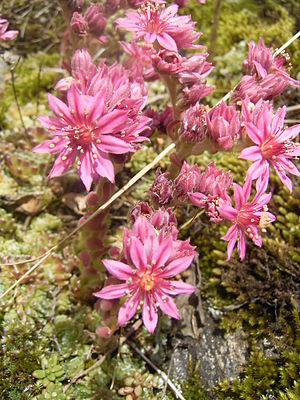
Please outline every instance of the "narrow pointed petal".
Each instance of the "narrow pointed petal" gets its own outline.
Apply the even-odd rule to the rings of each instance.
[[[80,162],[81,162],[79,170],[79,174],[82,181],[85,186],[87,191],[89,191],[91,187],[93,181],[94,173],[93,163],[90,152],[87,148],[84,153],[80,155]]]
[[[153,333],[157,325],[158,320],[158,316],[156,308],[154,303],[153,300],[150,295],[146,292],[145,295],[143,307],[142,312],[142,316],[143,322],[145,326],[150,333]]]
[[[118,261],[105,259],[102,261],[105,267],[111,275],[112,275],[121,280],[126,280],[132,276],[132,268],[126,264],[123,263]]]
[[[136,311],[141,299],[141,291],[138,289],[121,307],[118,314],[118,324],[119,326],[123,325],[133,317],[136,312]]]
[[[166,314],[175,319],[179,320],[180,318],[179,312],[172,298],[169,296],[165,294],[161,293],[161,294],[155,291],[153,295],[161,310]]]
[[[245,259],[246,249],[246,242],[245,235],[241,230],[240,235],[237,248],[238,252],[239,255],[242,261]]]
[[[111,135],[105,134],[107,135],[101,135],[101,143],[98,147],[103,151],[108,153],[119,154],[123,154],[129,152],[134,152],[134,148],[128,143],[121,139]]]
[[[146,268],[147,264],[147,256],[144,247],[139,239],[133,236],[131,241],[130,248],[130,256],[133,263],[138,269],[143,270]]]
[[[174,260],[167,265],[162,271],[160,275],[161,278],[167,278],[172,277],[180,273],[188,268],[192,262],[194,257],[194,255],[191,256],[183,257]]]
[[[187,283],[179,281],[166,281],[164,280],[160,285],[160,286],[164,292],[170,295],[189,294],[193,293],[194,292],[196,288],[193,286]]]
[[[127,285],[126,283],[122,284],[111,285],[104,287],[101,291],[94,293],[95,296],[102,299],[110,300],[119,298],[125,296],[126,292],[128,289],[128,284]]]
[[[155,267],[163,267],[167,261],[169,259],[173,249],[172,246],[172,240],[169,238],[162,241],[159,246],[156,253],[154,254],[155,260],[153,260],[153,265],[155,262]]]
[[[160,45],[165,49],[173,51],[178,52],[178,49],[175,41],[170,35],[165,32],[163,32],[158,35],[157,36],[157,40]]]
[[[262,158],[260,147],[256,146],[252,146],[242,150],[238,158],[245,159],[252,161],[261,160]]]

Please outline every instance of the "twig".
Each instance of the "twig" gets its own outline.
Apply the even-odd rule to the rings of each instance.
[[[115,346],[107,351],[97,362],[87,369],[83,371],[74,377],[63,389],[63,393],[67,393],[66,392],[72,384],[73,384],[77,381],[85,376],[96,368],[100,366],[105,361],[106,357],[114,351],[126,341],[130,335],[132,335],[135,331],[139,329],[142,324],[142,320],[137,320],[133,325],[131,329],[126,335],[126,336],[121,337],[117,346]]]
[[[182,231],[183,230],[196,220],[198,217],[202,215],[205,211],[203,208],[202,210],[201,210],[194,216],[182,225],[179,229],[179,231]]]
[[[0,300],[13,290],[20,283],[37,268],[45,260],[54,252],[52,251],[58,250],[75,234],[79,231],[95,217],[103,211],[109,206],[139,180],[143,176],[155,166],[169,153],[174,149],[175,145],[176,144],[172,143],[165,149],[150,163],[146,166],[130,180],[105,203],[102,205],[89,217],[80,225],[71,232],[57,244],[50,248],[36,264],[34,265],[22,276],[0,296]],[[3,265],[16,265],[13,263],[8,264]]]
[[[175,395],[175,396],[181,400],[185,400],[185,399],[173,383],[168,377],[166,373],[162,371],[157,367],[153,363],[150,359],[137,348],[133,342],[129,341],[128,340],[128,344],[132,347],[134,351],[138,353],[142,359],[148,363],[156,372],[157,374],[161,376],[163,380],[167,383]]]
[[[15,84],[15,69],[17,66],[20,60],[20,57],[17,62],[14,66],[10,68],[11,78],[13,91],[14,97],[17,107],[18,111],[22,126],[23,126],[24,132],[25,135],[27,140],[29,141],[30,145],[32,145],[31,139],[29,135],[26,127],[24,122],[20,106],[17,95]]]
[[[299,37],[300,37],[300,32],[299,30],[296,34],[280,47],[279,49],[275,50],[274,55],[275,56],[279,55],[282,51],[283,51]]]

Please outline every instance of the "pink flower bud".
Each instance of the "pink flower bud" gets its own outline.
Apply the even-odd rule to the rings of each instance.
[[[110,328],[106,326],[98,326],[96,330],[96,334],[102,338],[106,338],[105,339],[109,337],[110,336],[112,332]]]
[[[149,191],[150,196],[153,202],[158,205],[161,206],[167,204],[171,201],[172,198],[173,184],[172,180],[169,180],[166,173],[161,173],[161,169],[157,169],[156,173],[156,177]]]
[[[203,142],[206,138],[205,107],[197,103],[194,107],[191,107],[186,111],[182,114],[182,123],[180,133],[180,139],[186,142],[199,143]]]
[[[186,199],[188,194],[194,191],[198,188],[201,173],[196,163],[192,168],[185,162],[184,162],[180,172],[174,182],[174,194],[178,199],[182,201]]]
[[[72,18],[70,22],[71,27],[74,32],[81,37],[83,37],[87,35],[87,30],[88,26],[87,23],[84,18],[80,13],[76,12],[74,12]]]
[[[221,102],[221,103],[214,107],[206,114],[206,118],[207,130],[209,135],[217,144],[220,149],[225,150],[231,148],[234,141],[239,139],[241,126],[240,119],[240,113],[236,110],[234,106],[227,106],[225,102]]]
[[[103,7],[99,4],[91,4],[88,8],[85,14],[85,19],[88,25],[89,32],[93,35],[97,37],[100,37],[103,33],[105,29],[106,25],[106,19],[104,18],[103,11]]]
[[[151,56],[152,60],[153,66],[160,74],[177,74],[180,69],[182,60],[182,57],[176,52],[167,50],[163,50],[161,51],[160,51],[156,54]]]

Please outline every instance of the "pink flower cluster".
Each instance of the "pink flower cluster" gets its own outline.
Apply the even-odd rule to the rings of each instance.
[[[177,52],[178,49],[195,47],[194,42],[200,37],[200,33],[195,32],[194,28],[195,23],[190,21],[191,17],[189,16],[177,16],[178,6],[176,5],[172,5],[166,8],[164,2],[157,2],[155,3],[147,2],[140,7],[137,11],[128,11],[126,14],[126,18],[117,18],[116,23],[117,27],[125,29],[128,31],[135,32],[133,38],[135,40],[142,38],[144,39],[145,43],[159,46],[168,50]]]
[[[176,280],[168,280],[189,267],[196,253],[191,245],[186,241],[182,241],[171,235],[163,228],[158,232],[145,216],[141,215],[134,222],[131,232],[125,228],[123,242],[123,261],[105,259],[103,262],[107,271],[123,283],[107,286],[95,294],[96,297],[107,300],[116,299],[127,296],[126,300],[120,308],[118,316],[118,324],[123,325],[131,319],[137,311],[142,301],[142,316],[144,324],[151,334],[156,328],[158,320],[158,307],[166,314],[175,319],[180,319],[179,312],[171,296],[182,294],[192,294],[195,289],[192,285]],[[165,213],[164,209],[158,212]]]
[[[284,52],[274,57],[271,49],[266,47],[262,39],[260,37],[259,44],[250,41],[248,57],[244,60],[243,65],[245,71],[247,75],[244,76],[233,92],[231,99],[232,102],[236,102],[248,98],[254,103],[258,102],[261,99],[267,100],[272,99],[280,94],[290,85],[295,87],[299,87],[299,82],[290,77],[285,66],[290,57]]]
[[[97,67],[93,64],[91,58],[86,50],[78,50],[75,54],[72,61],[72,69],[74,77],[68,78],[60,81],[57,87],[67,89],[66,103],[54,96],[49,94],[49,105],[55,116],[49,117],[39,117],[39,122],[55,136],[51,139],[47,140],[33,149],[35,152],[57,154],[59,155],[50,173],[50,177],[59,176],[72,167],[77,157],[77,168],[82,181],[89,192],[93,181],[97,182],[103,176],[113,183],[115,174],[112,155],[120,155],[134,152],[137,148],[137,144],[148,139],[140,134],[147,129],[150,119],[142,115],[141,110],[145,101],[140,85],[130,82],[125,70],[120,66],[116,64],[109,67],[102,63]]]

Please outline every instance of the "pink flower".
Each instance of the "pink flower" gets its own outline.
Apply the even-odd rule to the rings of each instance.
[[[227,192],[232,183],[232,178],[229,172],[224,173],[223,169],[218,170],[214,162],[207,166],[206,170],[199,176],[197,184],[194,189],[194,193],[189,193],[188,197],[193,204],[201,208],[204,208],[211,221],[217,223],[223,219],[220,215],[219,208],[227,204],[231,205],[231,200]]]
[[[222,101],[221,103],[214,107],[206,114],[206,118],[207,130],[209,135],[217,144],[220,149],[225,150],[231,148],[234,141],[239,139],[240,133],[240,113],[236,110],[234,106],[227,106],[225,102]]]
[[[9,24],[7,20],[3,18],[1,18],[1,13],[0,16],[0,40],[7,41],[15,40],[19,33],[19,31],[15,30],[7,31],[8,27]]]
[[[126,13],[126,18],[117,18],[116,23],[117,27],[123,28],[129,31],[135,32],[133,38],[134,40],[142,38],[147,44],[151,44],[157,41],[160,46],[165,49],[177,52],[181,48],[189,48],[196,47],[192,44],[200,37],[200,33],[195,32],[194,29],[195,23],[190,22],[191,16],[177,16],[178,6],[173,4],[165,9],[165,4],[157,4],[148,3],[146,4],[142,4],[139,10],[135,11],[130,11]]]
[[[196,102],[196,105],[187,109],[181,116],[182,122],[180,132],[180,140],[191,143],[202,143],[206,139],[207,135],[206,125],[205,120],[205,107]]]
[[[182,294],[190,294],[194,292],[195,288],[191,285],[182,282],[167,280],[180,273],[189,267],[194,257],[195,252],[188,256],[182,255],[177,242],[182,242],[177,240],[175,244],[171,237],[162,237],[158,235],[153,227],[145,217],[139,217],[134,224],[134,229],[142,234],[139,238],[132,233],[129,238],[130,242],[128,259],[126,263],[113,260],[102,260],[106,268],[113,276],[124,282],[119,284],[107,286],[99,292],[95,293],[96,297],[108,300],[120,298],[124,296],[129,296],[118,312],[118,324],[123,325],[133,317],[141,301],[143,301],[142,316],[144,324],[150,333],[153,333],[156,327],[158,319],[157,306],[166,314],[175,319],[181,319],[178,310],[171,296]]]
[[[104,177],[114,183],[114,168],[108,154],[122,154],[136,151],[133,145],[134,141],[147,140],[138,134],[146,128],[145,122],[149,120],[145,116],[141,124],[137,119],[137,111],[133,109],[135,103],[129,102],[127,108],[120,103],[119,107],[108,108],[106,102],[107,91],[105,87],[94,97],[81,94],[74,85],[68,90],[68,105],[52,95],[48,96],[50,109],[54,112],[54,117],[39,117],[40,123],[54,135],[53,139],[47,140],[33,149],[33,151],[43,153],[59,154],[50,173],[50,177],[59,176],[72,167],[75,160],[78,156],[77,168],[82,181],[89,192],[93,180],[97,181],[100,177]]]
[[[246,73],[252,75],[256,75],[258,80],[264,79],[268,74],[276,75],[286,82],[287,87],[289,83],[294,86],[299,86],[298,82],[289,76],[289,75],[284,68],[284,66],[289,59],[288,54],[284,53],[274,56],[271,49],[266,47],[262,38],[260,38],[258,44],[251,42],[249,44],[249,51],[248,56],[243,63],[243,67]]]
[[[291,140],[298,135],[300,131],[300,124],[292,126],[288,128],[284,129],[284,120],[286,112],[286,107],[279,108],[274,116],[273,110],[271,105],[267,102],[260,100],[257,104],[251,116],[247,117],[253,121],[244,123],[247,133],[249,137],[255,145],[244,149],[238,158],[246,159],[254,162],[248,170],[247,174],[251,179],[264,178],[269,178],[270,170],[270,166],[273,167],[284,185],[292,192],[292,182],[286,175],[286,171],[300,177],[300,172],[290,160],[300,155],[300,145]]]
[[[248,177],[245,182],[243,188],[236,184],[234,184],[234,192],[235,208],[227,204],[225,204],[219,207],[219,212],[222,217],[234,223],[222,239],[228,242],[228,260],[230,259],[237,240],[238,238],[238,245],[237,247],[241,260],[244,260],[246,248],[246,235],[258,246],[261,247],[262,241],[259,231],[266,232],[266,226],[275,220],[275,216],[267,211],[268,210],[267,205],[273,195],[264,193],[267,182],[265,181],[259,183],[257,182],[256,188],[257,192],[252,201],[248,202],[251,190],[251,186],[252,180]]]
[[[124,63],[124,67],[130,71],[130,76],[135,79],[141,77],[148,80],[156,79],[158,76],[154,69],[152,65],[152,60],[151,56],[155,54],[155,50],[144,46],[138,46],[135,42],[131,43],[121,42],[120,43],[123,49],[129,56]]]
[[[289,59],[289,57],[285,52],[277,56],[273,56],[271,49],[266,47],[262,39],[260,38],[259,43],[249,42],[249,52],[248,57],[244,60],[243,65],[244,69],[247,74],[242,79],[233,92],[231,99],[232,103],[243,100],[247,97],[253,102],[255,103],[261,99],[267,100],[272,99],[283,92],[289,85],[296,87],[300,87],[300,83],[296,80],[290,77],[284,66]]]

